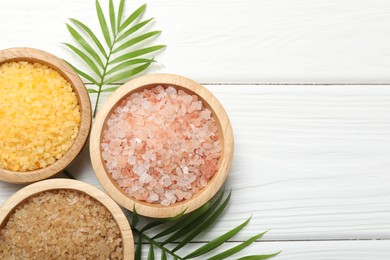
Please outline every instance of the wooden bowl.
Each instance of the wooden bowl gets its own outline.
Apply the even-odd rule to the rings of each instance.
[[[159,218],[163,218],[175,216],[184,211],[188,213],[198,208],[212,198],[221,187],[226,179],[231,166],[234,146],[232,127],[224,109],[217,99],[208,90],[198,83],[187,78],[175,75],[167,74],[153,74],[134,79],[126,83],[111,95],[100,110],[95,119],[91,134],[90,143],[90,154],[93,167],[96,175],[102,185],[109,195],[121,205],[131,211],[135,208],[138,214],[150,217]],[[190,94],[194,94],[198,95],[205,105],[212,113],[218,125],[218,131],[222,146],[222,153],[219,161],[218,170],[204,189],[190,199],[179,202],[169,206],[165,206],[136,200],[125,193],[118,185],[107,170],[101,155],[102,151],[101,146],[102,134],[106,126],[106,122],[113,110],[121,100],[132,93],[141,91],[158,85],[165,86],[172,86],[177,89],[181,89]]]
[[[64,170],[76,157],[79,154],[86,142],[90,132],[92,116],[91,115],[91,105],[88,93],[81,79],[66,62],[49,53],[40,50],[29,48],[12,48],[10,49],[0,50],[0,65],[12,61],[22,61],[35,62],[46,65],[51,68],[57,71],[72,85],[73,89],[77,96],[80,108],[81,120],[78,134],[73,144],[66,154],[58,160],[44,168],[31,171],[21,172],[10,171],[10,170],[0,168],[0,180],[11,183],[30,183],[48,178]]]
[[[77,191],[88,195],[103,205],[112,215],[119,227],[123,241],[123,259],[134,259],[134,242],[131,229],[127,219],[123,212],[120,208],[107,194],[95,187],[86,183],[80,181],[68,179],[51,179],[32,184],[23,188],[11,196],[0,209],[0,230],[5,226],[10,216],[18,206],[29,198],[41,192],[61,189]]]

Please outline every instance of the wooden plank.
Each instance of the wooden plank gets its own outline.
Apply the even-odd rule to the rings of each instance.
[[[386,240],[380,241],[375,241],[319,241],[279,242],[258,242],[253,244],[249,247],[240,252],[234,257],[225,258],[227,260],[231,260],[248,255],[259,254],[271,254],[283,250],[277,257],[270,259],[281,260],[289,260],[293,259],[310,260],[365,260],[369,259],[376,260],[386,260],[390,259],[390,241]],[[191,252],[203,244],[190,244],[188,250],[184,252],[180,255],[185,255],[185,253]],[[238,244],[239,243],[228,243],[228,245],[223,245],[217,252],[222,252],[222,251]],[[147,253],[150,247],[144,244],[143,249],[143,255],[142,259],[147,259]],[[155,255],[156,259],[160,259],[161,251],[155,248]],[[195,259],[204,259],[214,254],[209,254]]]
[[[156,64],[152,71],[171,72],[188,76],[202,82],[336,82],[377,83],[390,82],[388,70],[390,66],[390,19],[387,11],[390,7],[390,2],[385,0],[323,0],[319,1],[301,0],[292,1],[288,0],[240,0],[203,0],[193,1],[153,0],[148,2],[149,6],[145,17],[156,17],[156,22],[152,27],[164,31],[157,41],[169,46],[158,58],[162,65]],[[98,23],[94,7],[94,1],[62,0],[14,0],[1,2],[0,15],[3,21],[0,25],[0,48],[20,46],[29,46],[43,49],[75,63],[80,67],[84,67],[76,62],[76,58],[59,43],[71,41],[65,26],[68,17],[78,18],[98,32]],[[126,15],[145,2],[141,0],[128,1]],[[104,6],[109,2],[101,1]]]
[[[232,171],[226,187],[233,190],[232,201],[220,221],[211,228],[207,235],[201,236],[196,241],[207,241],[236,226],[252,215],[251,223],[234,239],[241,241],[264,230],[271,229],[264,239],[269,240],[373,239],[390,239],[390,174],[390,87],[386,86],[264,86],[236,85],[234,86],[207,86],[223,104],[232,122],[235,139],[235,153]],[[88,152],[86,149],[69,170],[79,179],[98,185],[90,165]],[[0,183],[0,204],[18,188],[18,186]]]

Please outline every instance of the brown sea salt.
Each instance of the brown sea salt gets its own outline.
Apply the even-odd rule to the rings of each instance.
[[[210,110],[206,108],[197,95],[191,95],[182,90],[178,90],[171,86],[167,88],[157,86],[152,88],[131,94],[120,102],[107,121],[101,145],[102,149],[102,157],[109,172],[120,187],[128,194],[138,200],[168,206],[181,201],[190,199],[207,185],[218,169],[218,161],[221,155],[221,143],[219,139],[217,124]]]
[[[40,193],[30,198],[13,212],[6,223],[0,231],[0,259],[123,259],[123,245],[120,230],[116,222],[110,212],[101,204],[90,196],[76,191],[66,190],[54,190]]]

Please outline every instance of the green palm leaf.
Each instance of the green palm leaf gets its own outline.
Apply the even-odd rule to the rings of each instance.
[[[204,254],[208,252],[213,250],[221,245],[231,238],[240,231],[249,223],[250,219],[249,217],[245,222],[233,229],[219,237],[209,242],[185,257],[183,258],[188,259],[193,258]]]
[[[165,250],[162,250],[161,259],[162,260],[167,260],[167,256]]]
[[[213,224],[226,207],[230,200],[231,196],[231,191],[228,196],[222,204],[208,219],[198,226],[195,227],[193,231],[178,244],[172,251],[174,252],[180,249],[190,242],[191,242],[191,240],[197,236],[207,228]]]
[[[101,6],[98,0],[96,0],[96,9],[98,17],[99,22],[101,27],[102,32],[108,46],[111,46],[111,42],[110,33],[108,29],[107,23],[104,16]]]
[[[130,66],[143,63],[147,63],[149,62],[151,63],[156,61],[152,59],[134,59],[122,63],[114,67],[108,71],[106,73],[107,76],[111,74],[119,71],[130,67]]]
[[[66,25],[68,29],[71,34],[82,47],[91,55],[100,66],[102,69],[104,66],[99,56],[96,52],[90,45],[74,28],[68,24],[66,24]]]
[[[158,46],[154,46],[145,48],[127,53],[109,62],[109,64],[113,64],[131,59],[137,57],[154,52],[155,52],[162,49],[166,47],[165,45],[156,45]]]
[[[138,238],[136,250],[134,258],[136,260],[140,260],[142,256],[142,238],[141,234]]]
[[[265,255],[253,255],[242,257],[236,260],[262,260],[271,258],[279,254],[281,252],[277,252],[277,253]]]
[[[114,39],[115,38],[116,32],[116,23],[115,12],[113,2],[113,0],[110,0],[109,3],[109,12],[111,28]]]
[[[88,93],[98,93],[98,91],[90,88],[87,89]]]
[[[194,221],[188,223],[188,224],[165,240],[163,243],[164,244],[170,243],[176,241],[177,239],[182,237],[188,234],[193,230],[193,226],[198,226],[202,224],[200,223],[203,223],[219,204],[222,200],[224,194],[224,190],[219,196],[217,200],[202,214],[197,217]]]
[[[107,92],[112,92],[118,89],[120,87],[113,87],[109,88],[106,88],[101,90],[102,93]]]
[[[132,213],[132,221],[131,225],[134,227],[136,227],[139,221],[139,219],[135,206],[134,207]]]
[[[146,25],[153,20],[155,19],[153,18],[149,18],[151,19],[146,20],[135,25],[129,29],[124,32],[123,33],[117,40],[118,43],[133,33],[137,31]]]
[[[74,66],[68,62],[64,60],[67,64],[81,76],[85,78],[87,80],[96,85],[98,84],[97,81],[86,73],[78,69]]]
[[[121,23],[121,21],[123,14],[124,7],[125,3],[125,0],[121,0],[119,6],[118,12],[117,25],[118,31]]]
[[[149,62],[145,64],[128,70],[118,74],[118,75],[113,76],[113,77],[106,80],[106,84],[115,83],[113,82],[118,82],[136,75],[147,69],[150,66],[151,62]]]
[[[246,241],[232,248],[225,251],[210,258],[207,259],[209,260],[222,260],[232,255],[237,253],[248,246],[254,242],[258,239],[262,237],[266,232],[262,232],[264,233],[261,233],[252,237]]]
[[[102,75],[99,69],[96,65],[84,52],[72,45],[67,43],[64,43],[64,45],[71,49],[71,50],[84,60],[96,74],[100,77],[102,76]]]
[[[84,30],[90,37],[93,41],[104,56],[106,59],[108,56],[103,46],[95,35],[92,31],[91,29],[81,22],[77,20],[76,19],[70,18],[70,20]]]
[[[230,192],[226,199],[223,199],[223,192],[221,192],[217,199],[211,203],[209,202],[193,212],[181,217],[177,216],[175,221],[171,220],[171,224],[164,230],[153,237],[145,234],[145,232],[150,228],[144,228],[150,226],[154,227],[165,221],[159,220],[150,223],[140,229],[132,227],[134,233],[145,238],[147,240],[154,246],[154,251],[158,247],[161,251],[161,259],[167,259],[167,254],[171,255],[174,259],[190,259],[195,257],[199,257],[217,248],[242,230],[249,222],[250,218],[238,226],[222,235],[216,238],[190,253],[186,256],[182,257],[176,254],[178,247],[183,248],[187,243],[189,238],[193,239],[196,235],[201,233],[216,220],[226,207],[229,202],[231,196]],[[209,259],[216,260],[223,259],[239,252],[250,245],[267,232],[264,232],[253,237],[240,244],[221,253],[214,255]],[[180,232],[187,231],[183,236],[182,232],[179,237],[186,237],[171,251],[165,242],[160,242],[156,240],[157,238],[172,234],[178,230]],[[241,259],[246,260],[267,259],[277,255],[278,253],[274,254],[268,255],[252,255],[246,256]],[[172,228],[179,225],[179,228]],[[171,240],[172,243],[175,239]]]
[[[132,13],[119,28],[119,32],[123,31],[123,30],[135,20],[143,14],[146,8],[146,4],[144,4]]]
[[[154,236],[153,239],[157,239],[158,238],[163,237],[172,233],[182,228],[187,226],[195,220],[205,212],[206,212],[210,205],[210,202],[208,202],[199,208],[197,210],[186,216],[182,219],[173,225],[170,226],[170,227]]]
[[[115,53],[119,51],[123,50],[127,48],[143,41],[157,35],[161,33],[161,31],[153,31],[139,36],[132,39],[126,42],[114,50],[112,53]]]
[[[82,59],[93,73],[86,72],[73,67],[76,72],[84,78],[97,86],[97,89],[94,89],[89,93],[97,95],[95,103],[93,116],[95,117],[101,93],[114,91],[117,87],[104,88],[103,86],[120,81],[126,80],[146,70],[155,60],[150,58],[134,59],[134,58],[158,51],[165,47],[161,45],[153,46],[147,46],[145,41],[160,33],[160,31],[143,32],[141,35],[120,44],[119,47],[114,47],[120,40],[139,30],[145,25],[151,21],[151,19],[144,21],[129,28],[126,28],[136,20],[139,19],[146,9],[146,5],[143,5],[136,10],[122,23],[124,12],[125,0],[120,0],[117,14],[115,10],[114,0],[109,0],[108,6],[107,17],[104,13],[100,4],[99,0],[96,0],[95,3],[97,15],[100,27],[104,37],[103,43],[97,38],[96,34],[87,26],[83,23],[75,19],[70,19],[71,22],[79,28],[76,28],[66,23],[69,32],[82,48],[81,50],[70,44],[66,43],[65,45]],[[125,50],[137,44],[141,45],[138,49],[133,47],[131,52]],[[141,65],[137,67],[131,67],[137,64]],[[115,59],[113,54],[117,54]]]
[[[148,260],[154,260],[154,249],[153,244],[150,244],[148,258]]]
[[[154,221],[149,223],[142,228],[140,232],[142,232],[141,233],[153,228],[162,224],[168,223],[170,222],[174,222],[182,218],[185,212],[186,211],[184,211],[173,217],[160,219],[161,220]]]

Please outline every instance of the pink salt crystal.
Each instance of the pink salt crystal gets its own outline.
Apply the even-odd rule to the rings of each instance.
[[[134,156],[129,156],[127,161],[129,165],[134,165],[136,162],[136,157]]]
[[[183,192],[179,189],[176,189],[175,192],[175,194],[177,198],[179,201],[183,200],[184,196]]]
[[[161,187],[157,187],[157,185],[154,189],[154,192],[157,194],[163,194],[164,193],[164,189]]]
[[[205,110],[201,112],[201,118],[206,120],[210,119],[211,115],[211,114],[210,110],[206,109]]]
[[[151,202],[155,202],[159,200],[159,197],[156,193],[152,192],[149,194],[149,199]]]
[[[131,191],[134,192],[140,189],[141,188],[137,185],[133,185],[132,187],[131,185]]]
[[[207,184],[207,180],[206,179],[202,177],[200,180],[201,187],[205,187]]]
[[[184,192],[183,195],[184,199],[186,199],[187,200],[192,198],[192,194],[189,192]]]
[[[149,194],[147,191],[144,191],[144,192],[140,194],[139,200],[144,200],[144,201],[148,198]]]
[[[169,187],[172,183],[171,178],[167,175],[162,175],[160,179],[159,183],[165,187]]]
[[[177,93],[176,89],[170,86],[166,89],[166,93],[169,94],[177,94]]]
[[[174,196],[174,191],[170,190],[168,190],[165,192],[165,196],[168,200],[172,200],[172,199]]]
[[[161,205],[166,206],[172,205],[171,204],[171,202],[169,200],[165,199],[164,198],[161,202]]]
[[[161,86],[157,86],[151,89],[133,93],[128,97],[121,101],[107,121],[107,129],[103,132],[102,151],[102,156],[108,170],[121,188],[125,190],[129,195],[139,200],[168,206],[184,199],[189,199],[207,185],[209,179],[214,175],[217,170],[218,161],[221,155],[221,144],[219,140],[217,125],[209,109],[204,108],[202,101],[195,95],[189,95],[182,90],[177,91],[173,86],[165,89]]]
[[[183,173],[180,167],[177,167],[176,170],[176,174],[179,176],[183,174]]]
[[[148,174],[141,174],[139,177],[140,183],[149,183],[152,179],[152,177]]]

